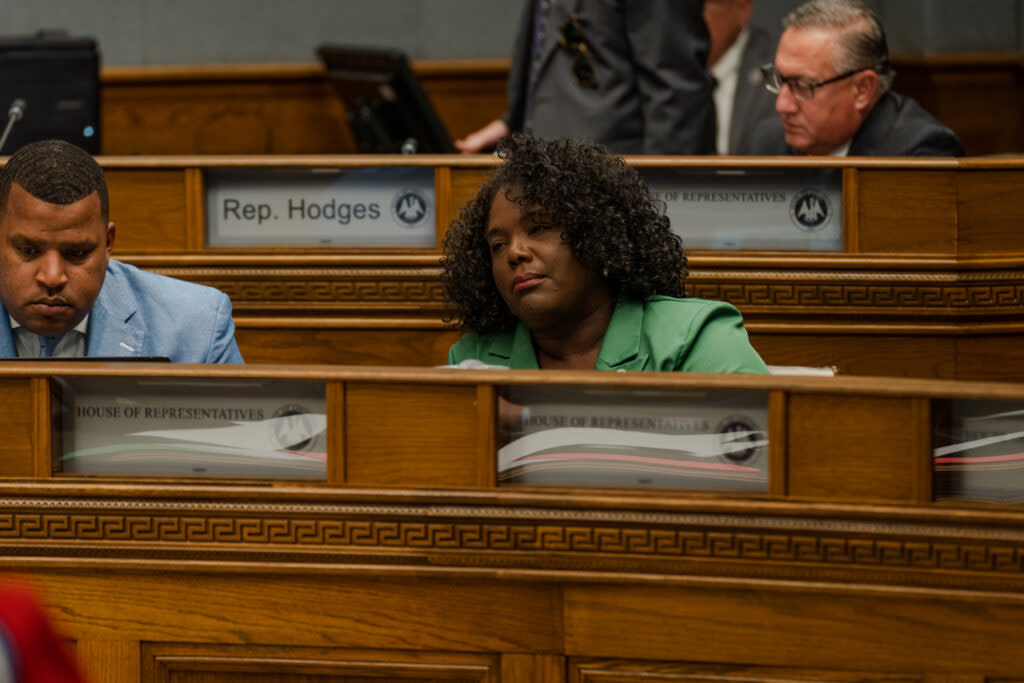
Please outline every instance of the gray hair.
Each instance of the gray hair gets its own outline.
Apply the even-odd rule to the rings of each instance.
[[[883,93],[890,89],[895,75],[890,63],[886,36],[878,15],[861,0],[809,0],[786,15],[783,20],[784,29],[822,28],[839,30],[838,50],[833,50],[833,67],[837,74],[861,68],[874,70],[879,78],[880,89]]]

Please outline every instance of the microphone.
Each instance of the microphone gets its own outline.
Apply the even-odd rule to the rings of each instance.
[[[24,115],[24,111],[27,106],[27,104],[25,100],[21,98],[16,98],[11,104],[8,112],[8,116],[13,118],[16,120],[20,120]]]
[[[25,100],[21,98],[15,98],[11,104],[8,111],[8,122],[0,138],[0,149],[1,151],[8,138],[14,123],[23,118],[27,104]]]

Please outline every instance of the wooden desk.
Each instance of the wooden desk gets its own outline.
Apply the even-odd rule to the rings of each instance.
[[[1024,181],[1021,160],[929,160],[715,159],[636,157],[629,162],[644,168],[811,168],[829,166],[843,169],[845,238],[842,252],[820,253],[691,250],[688,287],[692,296],[730,301],[742,310],[756,347],[773,364],[836,365],[841,373],[972,379],[1024,379],[1024,355],[1018,340],[1022,330],[1024,242],[1017,194]],[[329,363],[433,365],[444,362],[446,349],[458,336],[440,321],[441,303],[437,249],[231,249],[205,247],[204,176],[212,168],[420,165],[436,168],[437,239],[496,162],[490,157],[419,157],[103,157],[111,189],[112,216],[118,224],[117,256],[142,267],[221,288],[232,297],[243,353],[250,362],[269,363],[300,359]]]
[[[103,145],[104,154],[336,154],[357,151],[346,125],[344,109],[319,64],[290,64],[106,67],[101,74]],[[992,124],[1015,121],[1024,104],[1021,52],[919,56],[895,55],[891,59],[898,75],[897,91],[916,100],[958,134],[966,150],[973,155],[1017,153],[1024,151],[1024,141],[1019,126]],[[413,61],[413,68],[453,138],[462,137],[505,113],[508,59]]]
[[[359,151],[350,133],[343,104],[319,63],[285,64],[106,67],[101,70],[101,112],[104,155],[223,154],[345,154]],[[413,68],[452,138],[462,137],[500,116],[505,110],[508,59],[485,59],[481,60],[414,60]]]
[[[953,396],[1024,401],[1022,385],[870,379],[439,371],[373,368],[93,366],[66,363],[0,366],[0,390],[9,409],[5,414],[4,464],[27,463],[36,476],[0,480],[0,564],[36,583],[95,680],[136,681],[345,678],[349,680],[582,681],[700,680],[793,681],[1012,681],[1024,675],[1019,643],[1024,631],[1023,513],[1021,507],[929,502],[930,414],[934,401]],[[316,379],[327,383],[330,479],[326,484],[103,478],[50,474],[48,374],[62,375]],[[752,495],[598,489],[495,486],[493,432],[495,386],[522,383],[687,391],[702,388],[761,390],[770,392],[770,492]]]

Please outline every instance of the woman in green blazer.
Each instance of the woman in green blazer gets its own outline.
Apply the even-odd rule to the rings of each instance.
[[[498,153],[505,161],[464,208],[445,237],[442,278],[450,319],[457,319],[467,334],[448,351],[450,364],[470,359],[517,369],[544,368],[766,373],[767,367],[750,344],[739,312],[729,304],[685,297],[686,260],[678,237],[672,233],[662,205],[652,198],[637,171],[596,143],[568,140],[540,140],[516,134],[499,143]]]

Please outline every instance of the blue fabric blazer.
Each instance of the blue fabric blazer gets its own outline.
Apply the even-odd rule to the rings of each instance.
[[[103,284],[90,312],[87,331],[87,356],[113,357],[166,356],[174,362],[195,363],[242,363],[243,359],[235,341],[230,299],[224,293],[212,288],[150,273],[112,259],[108,265]],[[10,325],[0,323],[0,357],[11,358],[18,356]],[[6,310],[1,307],[2,319],[6,323]]]

